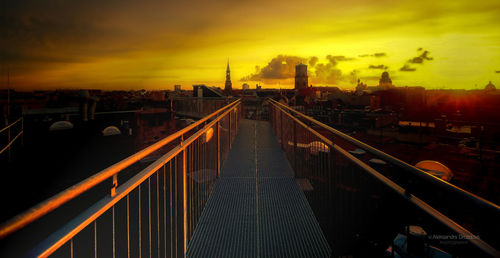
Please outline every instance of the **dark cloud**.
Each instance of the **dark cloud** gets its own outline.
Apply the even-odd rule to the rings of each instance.
[[[400,68],[400,71],[411,72],[416,71],[416,68],[413,68],[411,67],[407,64],[404,65],[404,66]]]
[[[495,73],[500,73],[500,70],[496,70],[498,71],[495,71]]]
[[[367,68],[372,69],[388,69],[388,67],[382,64],[378,65],[369,65],[369,67]]]
[[[384,52],[380,52],[372,54],[367,54],[357,55],[360,57],[374,57],[378,58],[385,57],[388,55]]]
[[[429,56],[430,51],[426,50],[421,49],[423,48],[419,48],[418,47],[417,52],[422,52],[421,54],[408,60],[400,69],[400,71],[411,72],[416,71],[416,68],[410,66],[410,64],[423,64],[423,63],[428,61],[432,61],[434,58]]]
[[[314,56],[310,58],[309,61],[309,65],[312,67],[314,67],[318,61],[318,57]]]
[[[343,56],[338,56],[328,55],[326,58],[333,64],[337,64],[338,62],[345,61],[350,61],[355,60],[355,58]]]
[[[412,58],[408,61],[408,63],[421,64],[425,61],[425,60],[430,61],[434,59],[433,57],[429,57],[429,51],[425,50],[419,56]]]

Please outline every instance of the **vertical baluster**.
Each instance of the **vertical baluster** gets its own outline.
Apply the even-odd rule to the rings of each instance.
[[[152,256],[152,249],[151,245],[152,239],[151,218],[151,187],[150,180],[151,182],[151,177],[148,177],[148,222],[149,246],[149,257],[151,258]]]
[[[217,160],[217,178],[220,177],[221,164],[220,157],[220,121],[218,121],[215,123],[216,129],[216,134],[217,140],[216,146]]]
[[[293,159],[294,173],[295,175],[293,176],[297,177],[297,140],[297,122],[294,120],[292,121],[293,125]]]
[[[95,219],[93,223],[94,227],[94,257],[97,258],[97,224]]]
[[[24,145],[24,117],[21,117],[21,144]]]
[[[126,198],[127,204],[127,257],[130,258],[130,203],[129,205],[130,194],[127,194],[127,200]]]
[[[160,257],[160,219],[159,212],[160,208],[159,201],[159,173],[157,170],[156,175],[156,198],[157,204],[156,202],[157,220],[157,254],[158,258]]]
[[[183,229],[183,254],[185,254],[187,249],[187,184],[186,165],[187,167],[186,161],[186,157],[187,157],[186,153],[186,149],[184,149],[182,153],[183,157],[182,162],[182,177],[183,187],[182,192],[183,190],[183,220],[184,224]]]
[[[176,156],[175,161],[174,188],[175,199],[174,197],[175,205],[174,203],[175,211],[175,216],[173,221],[175,226],[175,256],[179,255],[178,254],[178,247],[179,245],[178,240],[179,236],[178,219],[178,211],[179,213],[178,207],[179,209],[178,196],[179,187],[178,178],[178,165],[179,167],[178,160],[178,156]]]
[[[115,257],[116,248],[115,239],[115,207],[113,204],[112,209],[112,238],[113,258]]]
[[[10,145],[11,139],[11,127],[10,127],[6,130],[8,130],[8,141],[7,141],[9,145],[8,150],[8,160],[10,163],[11,159],[11,149]]]
[[[139,234],[138,234],[139,258],[142,256],[142,230],[141,211],[141,186],[139,183],[138,190],[138,228]]]
[[[193,190],[194,182],[192,177],[189,181],[189,200],[190,214],[189,212],[190,220],[190,229],[189,238],[191,238],[194,227],[194,215],[195,211],[193,195]],[[193,158],[194,154],[193,152],[195,151],[192,143],[191,146],[190,157],[189,161],[190,165],[189,171],[194,174],[194,171],[199,171],[194,168],[194,160]],[[197,141],[201,141],[199,139],[204,139],[200,137]]]
[[[169,209],[170,227],[170,257],[174,257],[174,252],[173,254],[174,246],[174,234],[173,218],[173,214],[174,208],[173,210],[173,205],[172,176],[172,165],[173,161],[170,161],[169,164],[169,203],[170,211]]]
[[[70,257],[73,258],[74,257],[73,242],[73,238],[71,238],[70,241]]]
[[[167,229],[166,222],[167,224],[166,213],[167,215],[166,210],[166,164],[164,164],[163,167],[163,223],[164,229],[163,227],[164,245],[164,257],[166,258],[167,252],[167,237],[166,232],[167,234]]]

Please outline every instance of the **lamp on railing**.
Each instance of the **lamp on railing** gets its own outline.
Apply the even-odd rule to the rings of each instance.
[[[204,137],[204,141],[207,143],[212,139],[214,132],[213,128],[212,127],[210,128],[205,132]]]

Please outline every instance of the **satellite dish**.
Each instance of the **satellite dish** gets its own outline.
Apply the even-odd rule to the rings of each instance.
[[[415,166],[421,169],[427,173],[434,176],[446,181],[450,181],[453,176],[453,174],[451,170],[440,162],[429,160],[419,161]]]
[[[54,122],[49,128],[49,131],[55,131],[66,130],[74,128],[73,124],[71,122],[67,121],[56,121],[58,122]]]
[[[102,130],[103,136],[108,136],[117,135],[121,134],[121,131],[115,126],[110,126],[106,127],[103,131]]]

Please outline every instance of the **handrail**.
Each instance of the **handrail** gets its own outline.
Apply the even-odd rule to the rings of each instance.
[[[20,121],[23,120],[23,117],[18,118],[16,121],[15,121],[12,123],[1,129],[0,128],[0,133],[1,133],[14,125]]]
[[[124,169],[150,154],[193,129],[208,120],[227,109],[240,102],[240,100],[238,99],[207,116],[167,137],[161,140],[117,163],[72,186],[50,198],[20,214],[8,221],[4,223],[0,226],[0,240],[24,227],[67,202],[71,200],[105,180],[110,178]]]
[[[225,107],[225,112],[218,116],[195,133],[154,162],[149,165],[116,189],[116,193],[113,197],[108,195],[90,207],[59,230],[52,234],[41,243],[29,252],[28,256],[39,257],[46,257],[50,255],[59,248],[81,231],[93,221],[115,204],[122,199],[150,176],[159,169],[188,147],[192,143],[201,136],[240,104],[238,100]]]
[[[469,231],[419,198],[409,192],[405,189],[354,156],[330,140],[289,113],[282,108],[275,104],[279,103],[271,99],[274,103],[271,103],[273,105],[278,109],[296,122],[310,132],[326,143],[329,147],[333,148],[350,160],[356,165],[370,174],[399,195],[425,212],[455,232],[463,236],[473,236],[473,234]],[[466,239],[476,246],[490,255],[497,257],[500,253],[493,247],[481,239],[473,237],[466,237]],[[283,105],[280,105],[287,109],[298,113],[298,112]],[[311,122],[317,121],[309,117],[308,116]]]
[[[339,131],[316,120],[276,101],[271,99],[270,100],[283,108],[296,114],[313,123],[318,125],[350,143],[356,146],[366,150],[374,155],[410,172],[420,177],[429,182],[437,185],[455,193],[459,194],[475,203],[484,207],[500,213],[500,206],[493,203],[487,200],[441,179],[433,176],[401,160],[375,148],[358,140]]]
[[[21,131],[11,140],[10,141],[1,151],[0,149],[0,154],[1,154],[5,151],[10,148],[10,147],[23,133],[23,131]]]

